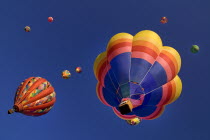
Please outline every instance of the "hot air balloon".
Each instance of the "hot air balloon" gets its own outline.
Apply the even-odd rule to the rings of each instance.
[[[169,20],[165,17],[161,17],[160,23],[161,22],[163,24],[167,23],[168,21]]]
[[[78,73],[81,73],[82,72],[82,68],[80,67],[76,67],[75,71]]]
[[[197,45],[192,45],[191,50],[192,53],[197,53],[199,50],[199,46]]]
[[[64,79],[69,79],[71,75],[71,74],[68,70],[64,70],[62,73],[63,80]]]
[[[56,100],[55,96],[56,94],[53,87],[52,86],[46,79],[39,77],[30,77],[21,83],[16,92],[13,109],[11,109],[8,111],[8,115],[9,114],[16,112],[22,113],[22,114],[30,116],[40,116],[45,114],[49,112],[53,106]]]
[[[25,32],[30,32],[31,30],[32,29],[28,26],[27,26],[24,28]]]
[[[48,17],[48,22],[53,22],[53,17]]]
[[[130,120],[126,120],[127,123],[131,125],[138,125],[141,121],[142,120],[138,117],[134,118]]]
[[[144,30],[133,36],[127,33],[121,33],[117,34],[111,38],[107,46],[106,51],[98,55],[94,63],[94,73],[98,82],[96,88],[97,96],[102,103],[112,108],[115,114],[119,117],[125,120],[131,120],[137,117],[143,120],[151,120],[159,117],[164,110],[165,106],[175,101],[180,96],[182,88],[182,84],[178,75],[177,75],[180,70],[181,64],[181,59],[179,53],[174,48],[162,45],[161,38],[155,32],[148,30]]]

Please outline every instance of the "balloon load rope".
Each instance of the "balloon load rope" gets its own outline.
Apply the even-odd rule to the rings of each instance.
[[[122,99],[123,98],[121,94],[120,95],[117,88],[116,94]]]

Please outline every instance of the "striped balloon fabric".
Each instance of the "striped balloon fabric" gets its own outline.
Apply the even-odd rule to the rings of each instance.
[[[53,106],[56,100],[55,95],[57,94],[54,92],[54,88],[51,85],[46,79],[39,77],[30,77],[21,83],[16,92],[13,109],[9,110],[8,113],[10,114],[14,112],[19,112],[25,115],[32,116],[40,116],[45,114],[49,112]]]
[[[181,64],[181,59],[179,54],[174,48],[162,45],[162,41],[158,34],[152,31],[148,30],[144,30],[133,36],[127,33],[121,33],[117,34],[111,38],[108,44],[106,51],[98,55],[95,61],[94,66],[94,74],[98,81],[96,88],[97,95],[101,102],[108,106],[112,107],[115,114],[119,117],[126,120],[130,120],[138,117],[142,119],[149,120],[159,117],[164,110],[165,106],[173,102],[180,96],[182,89],[182,84],[180,79],[177,74],[180,70]],[[132,103],[132,111],[126,114],[122,114],[119,110],[119,105],[125,99],[129,99]]]

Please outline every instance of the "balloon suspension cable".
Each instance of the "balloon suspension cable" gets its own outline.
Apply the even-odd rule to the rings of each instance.
[[[9,111],[8,109],[8,114],[11,114],[15,112],[15,109],[10,109]]]

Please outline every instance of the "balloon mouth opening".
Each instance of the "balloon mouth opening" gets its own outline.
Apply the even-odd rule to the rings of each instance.
[[[119,110],[122,115],[128,114],[128,113],[132,112],[133,106],[130,100],[125,100],[127,101],[122,101],[119,106]]]

